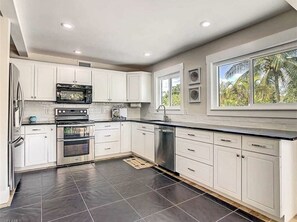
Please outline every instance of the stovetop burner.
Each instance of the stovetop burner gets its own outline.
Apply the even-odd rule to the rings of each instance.
[[[94,124],[94,121],[89,120],[89,115],[88,109],[80,108],[59,108],[55,109],[55,114],[56,124],[59,125],[85,125]]]

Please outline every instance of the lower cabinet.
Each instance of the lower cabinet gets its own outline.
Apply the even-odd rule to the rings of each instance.
[[[115,154],[119,154],[121,151],[121,133],[120,124],[121,123],[118,122],[114,123],[99,123],[95,124],[95,157],[99,157],[109,155]]]
[[[132,125],[132,152],[151,161],[151,162],[155,162],[155,156],[154,137],[154,130],[153,132],[154,127],[150,124],[140,124],[136,123]]]
[[[176,171],[182,175],[188,177],[188,178],[210,187],[213,187],[213,167],[190,159],[177,155],[176,156]]]
[[[121,153],[131,152],[131,122],[122,122],[121,125]]]
[[[43,165],[56,162],[56,125],[43,125],[39,126],[24,126],[25,131],[24,135],[25,139],[23,146],[18,147],[18,151],[16,151],[15,159],[16,163],[16,167],[20,169],[24,167],[28,168],[32,167],[36,165]],[[25,154],[22,158],[22,151]]]
[[[38,134],[26,135],[25,150],[25,166],[29,166],[36,165],[45,164],[49,161],[47,161],[48,140],[47,135],[48,134],[44,133],[42,134]]]
[[[241,149],[235,149],[227,147],[219,146],[214,145],[214,187],[215,189],[235,198],[241,199]]]
[[[279,161],[279,157],[256,153],[246,151],[242,151],[242,201],[266,212],[278,217],[280,216],[280,171],[279,173],[280,166]]]

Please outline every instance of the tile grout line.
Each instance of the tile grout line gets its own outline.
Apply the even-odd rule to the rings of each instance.
[[[225,218],[234,213],[237,209],[233,211],[232,211],[226,215],[218,219],[216,222],[218,222]]]
[[[140,218],[138,219],[142,219],[142,217],[130,203],[125,199],[115,187],[114,185],[113,185],[106,179],[109,185],[120,195],[123,199],[134,211]],[[107,177],[102,176],[105,178]]]
[[[72,178],[76,186],[76,188],[77,188],[81,198],[82,198],[82,199],[89,214],[93,222],[94,222],[94,220],[92,216],[86,203],[81,193],[75,180],[72,175],[72,172],[71,174]]]
[[[88,212],[89,211],[86,210],[82,211],[74,213],[61,217],[48,221],[49,222],[53,222],[67,217],[79,214],[84,212]]]
[[[190,214],[181,208],[176,204],[171,201],[161,194],[159,194],[156,190],[155,192],[171,203],[173,204],[173,207],[176,207],[182,211],[196,221],[199,222],[199,220],[194,217]],[[201,195],[196,196],[185,201],[183,201],[177,204],[183,204],[181,203],[187,202],[194,199],[199,197],[203,195],[204,194],[199,194]]]

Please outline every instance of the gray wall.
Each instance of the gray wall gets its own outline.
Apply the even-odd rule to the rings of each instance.
[[[244,126],[251,127],[264,128],[279,129],[296,130],[297,123],[297,119],[256,118],[242,117],[229,117],[207,116],[206,111],[207,113],[206,76],[206,56],[217,52],[268,36],[272,34],[286,30],[297,26],[297,13],[294,9],[278,16],[242,30],[219,39],[204,45],[160,62],[146,69],[149,71],[154,72],[170,66],[182,63],[184,64],[184,97],[185,115],[170,115],[171,120],[180,121],[216,124],[225,125]],[[201,97],[201,104],[188,104],[188,78],[187,71],[201,66],[202,73],[201,74]],[[144,105],[141,111],[141,117],[146,118],[161,118],[161,114],[156,114],[154,110],[154,101],[149,105]]]

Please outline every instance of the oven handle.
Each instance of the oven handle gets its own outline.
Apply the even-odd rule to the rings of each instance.
[[[74,124],[76,125],[72,124],[73,125],[68,124],[70,125],[57,125],[57,128],[72,127],[82,127],[86,126],[87,127],[95,127],[95,125],[93,124]]]
[[[86,138],[71,139],[58,139],[58,142],[66,142],[77,141],[92,140],[96,138],[94,137],[88,137]]]

